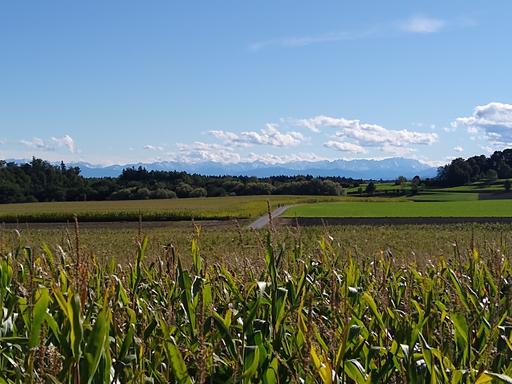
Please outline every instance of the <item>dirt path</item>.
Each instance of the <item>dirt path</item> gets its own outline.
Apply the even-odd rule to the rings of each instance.
[[[249,225],[249,228],[254,229],[259,229],[263,228],[268,225],[269,221],[269,217],[267,213],[265,215],[261,217]],[[294,205],[286,205],[284,206],[278,207],[278,208],[271,212],[271,214],[272,218],[276,218],[286,211],[288,209],[292,207]]]

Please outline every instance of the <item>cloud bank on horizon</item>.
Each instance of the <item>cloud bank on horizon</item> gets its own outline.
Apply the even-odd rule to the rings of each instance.
[[[320,115],[307,118],[282,118],[279,123],[267,123],[261,130],[247,131],[210,130],[203,133],[210,141],[197,140],[189,143],[163,144],[143,144],[142,149],[149,153],[157,154],[152,161],[174,161],[188,163],[214,162],[227,164],[258,161],[270,164],[280,164],[296,161],[310,161],[365,158],[408,157],[434,165],[440,165],[457,156],[464,154],[465,150],[461,145],[451,147],[451,155],[443,159],[430,159],[421,156],[423,149],[437,145],[449,135],[457,135],[462,133],[472,141],[479,143],[478,148],[482,151],[488,153],[512,146],[512,104],[493,102],[487,104],[476,106],[470,115],[458,117],[441,130],[434,126],[428,127],[429,131],[408,129],[392,129],[357,119]],[[75,141],[68,133],[62,136],[46,139],[35,137],[14,142],[4,139],[0,140],[0,151],[7,147],[18,148],[24,159],[33,156],[47,158],[62,158],[73,161],[84,161],[84,153],[78,149]],[[329,149],[330,153],[318,152],[319,148]],[[145,159],[131,159],[131,161],[142,161]],[[423,128],[425,124],[414,124]],[[263,148],[263,152],[256,152],[259,148]]]

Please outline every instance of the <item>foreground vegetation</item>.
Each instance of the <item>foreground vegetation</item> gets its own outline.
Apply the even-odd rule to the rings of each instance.
[[[199,229],[190,235],[190,251],[181,255],[170,243],[164,243],[149,257],[148,238],[137,233],[133,257],[121,261],[111,257],[102,258],[85,244],[77,226],[75,235],[64,235],[58,245],[25,247],[25,238],[5,229],[0,240],[0,305],[3,309],[0,330],[0,382],[177,382],[182,383],[203,382],[337,382],[356,383],[387,382],[432,383],[436,382],[463,383],[511,382],[512,369],[511,278],[509,226],[479,227],[471,234],[467,227],[451,226],[446,232],[465,236],[466,242],[452,244],[450,251],[425,257],[402,257],[383,247],[380,253],[342,243],[351,228],[342,228],[331,235],[327,229],[315,229],[313,233],[293,232],[262,232],[230,231],[235,238],[225,249],[239,255],[239,263],[221,259],[221,247],[217,259],[203,253],[202,235]],[[365,234],[359,229],[352,234],[365,243]],[[434,239],[446,233],[434,228],[431,233]],[[369,229],[369,237],[389,229]],[[421,230],[416,232],[418,238],[424,236]],[[244,262],[245,252],[252,256]]]

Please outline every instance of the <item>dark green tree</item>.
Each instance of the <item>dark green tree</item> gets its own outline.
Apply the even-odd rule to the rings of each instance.
[[[372,180],[371,183],[370,181],[366,187],[365,191],[368,195],[372,195],[374,194],[376,190],[376,186],[374,182]]]

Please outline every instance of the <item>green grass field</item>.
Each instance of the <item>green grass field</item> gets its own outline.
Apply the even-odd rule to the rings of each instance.
[[[410,182],[407,182],[402,185],[403,186],[397,185],[393,182],[384,182],[380,183],[376,183],[375,185],[376,187],[376,191],[380,192],[381,191],[393,191],[401,188],[402,187],[406,189],[410,189]],[[347,189],[348,194],[349,193],[357,193],[359,188],[360,188],[364,191],[367,186],[367,183],[363,183],[356,187],[352,187]]]
[[[409,197],[408,196],[408,200],[420,202],[440,202],[463,201],[475,201],[479,199],[479,193],[461,192],[447,192],[442,190],[438,191],[427,190],[419,194]]]
[[[505,179],[498,179],[500,180],[488,181],[483,181],[475,182],[461,186],[443,188],[441,189],[435,189],[432,191],[453,192],[471,192],[480,193],[499,192],[504,190],[504,185]]]
[[[506,200],[488,200],[483,201],[421,202],[382,202],[364,203],[356,202],[334,203],[323,203],[299,205],[288,210],[284,213],[283,217],[505,217],[512,216],[512,203]]]
[[[421,194],[426,193],[426,194],[435,193],[457,193],[458,196],[462,196],[463,193],[494,193],[504,191],[504,185],[505,179],[500,179],[496,180],[487,180],[471,183],[461,186],[428,189],[421,192]],[[390,182],[375,183],[376,189],[376,193],[383,192],[387,192],[392,193],[398,191],[409,192],[412,185],[410,181],[400,185]],[[364,191],[367,186],[365,182],[356,187],[347,188],[347,193],[352,194],[357,194],[360,187]]]

